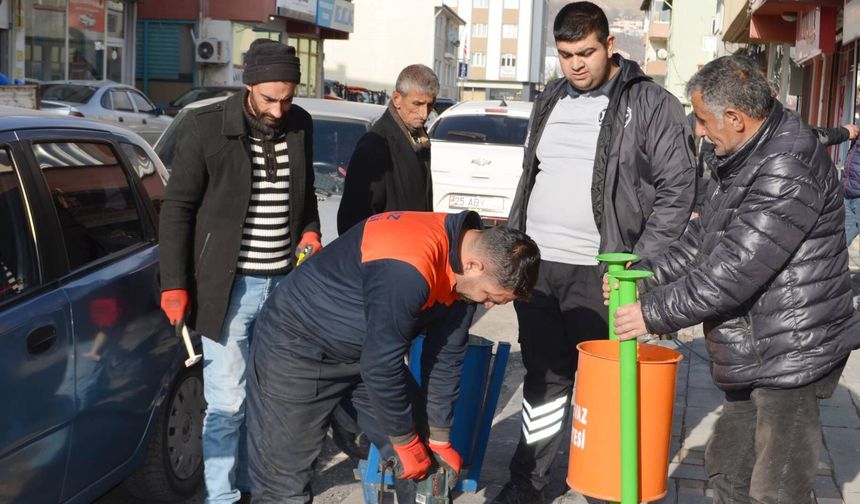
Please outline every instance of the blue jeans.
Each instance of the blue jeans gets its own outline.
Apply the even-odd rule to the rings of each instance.
[[[203,438],[204,476],[207,492],[206,503],[233,503],[239,500],[241,491],[250,490],[250,481],[248,476],[245,420],[246,370],[253,327],[260,310],[267,298],[284,276],[249,276],[237,274],[234,279],[229,305],[220,337],[217,341],[203,337],[204,369],[204,394],[208,405],[204,421]]]
[[[847,199],[847,197],[844,201],[845,211],[845,225],[846,245],[850,247],[851,244],[860,232],[860,198]]]

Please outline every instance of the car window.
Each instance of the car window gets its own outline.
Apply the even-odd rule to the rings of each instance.
[[[134,108],[130,99],[129,98],[127,93],[123,90],[111,90],[110,93],[112,104],[112,109],[120,111],[128,111],[133,112]]]
[[[323,191],[335,194],[342,194],[347,166],[358,141],[368,128],[367,123],[329,118],[314,117],[314,162],[315,186]]]
[[[144,96],[138,92],[133,90],[129,90],[128,92],[132,99],[138,111],[142,113],[153,113],[155,109],[154,105]]]
[[[34,143],[33,151],[51,194],[63,232],[70,268],[76,269],[100,258],[143,241],[143,229],[128,179],[111,147],[105,144],[76,142]]]
[[[186,110],[181,110],[160,137],[154,146],[154,150],[169,173],[172,171],[172,163],[175,156],[176,145],[179,131],[183,120],[189,112]]]
[[[87,103],[95,93],[97,88],[92,86],[65,84],[46,84],[40,86],[41,100],[50,100],[77,103]]]
[[[34,246],[32,239],[33,235],[29,226],[24,201],[15,168],[7,150],[0,148],[0,302],[17,296],[36,283],[36,268]]]
[[[152,160],[144,150],[138,146],[122,142],[120,145],[138,176],[142,181],[144,188],[156,211],[160,213],[161,205],[164,198],[164,190],[167,179],[167,174],[161,172],[156,162]]]
[[[514,117],[503,115],[454,115],[446,117],[439,117],[430,133],[430,139],[469,143],[484,143],[522,146],[525,142],[529,119],[521,117]]]

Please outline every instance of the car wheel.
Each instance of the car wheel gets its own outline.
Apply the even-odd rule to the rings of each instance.
[[[139,470],[125,481],[126,488],[134,495],[147,501],[186,501],[198,488],[202,481],[203,468],[202,447],[202,437],[203,419],[206,407],[203,391],[202,366],[197,365],[180,375],[162,406],[147,447],[143,463]]]

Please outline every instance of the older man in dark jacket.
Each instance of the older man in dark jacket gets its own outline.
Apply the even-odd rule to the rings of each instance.
[[[172,324],[186,321],[204,335],[204,394],[208,404],[204,422],[203,449],[207,503],[236,503],[242,491],[250,488],[243,446],[246,371],[251,331],[264,300],[295,263],[295,252],[309,245],[315,251],[321,248],[318,210],[314,193],[312,123],[309,113],[291,103],[300,77],[299,62],[292,47],[264,39],[253,41],[247,54],[243,78],[248,90],[219,103],[193,110],[184,118],[160,218],[162,307]]]
[[[616,334],[625,339],[649,332],[662,334],[703,322],[714,381],[726,394],[723,411],[706,450],[705,463],[716,502],[808,503],[815,479],[821,439],[818,400],[832,394],[850,351],[860,346],[860,325],[852,309],[847,255],[843,231],[843,203],[835,170],[822,145],[799,117],[771,98],[769,86],[752,60],[739,56],[726,56],[708,64],[687,84],[697,121],[697,134],[707,136],[714,144],[716,157],[710,161],[717,181],[699,219],[692,221],[681,239],[662,254],[642,262],[641,266],[656,273],[639,302],[616,311]]]
[[[387,109],[371,129],[359,141],[349,163],[344,190],[337,217],[338,234],[343,234],[352,226],[374,214],[389,211],[429,211],[433,210],[430,158],[430,141],[424,126],[432,108],[439,90],[439,82],[434,72],[426,65],[414,64],[403,69],[396,80],[394,93]]]

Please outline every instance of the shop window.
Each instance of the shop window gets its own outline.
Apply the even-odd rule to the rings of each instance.
[[[301,38],[292,37],[288,39],[288,45],[295,47],[301,66],[301,81],[298,86],[297,95],[299,96],[314,97],[318,96],[318,79],[319,41],[315,39]]]
[[[26,30],[25,35],[25,47],[26,55],[24,68],[26,77],[41,80],[61,80],[65,78],[66,52],[66,0],[24,0],[23,5]]]

